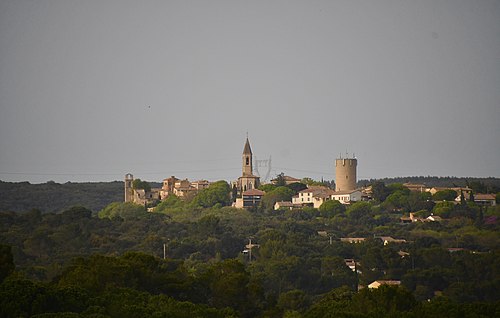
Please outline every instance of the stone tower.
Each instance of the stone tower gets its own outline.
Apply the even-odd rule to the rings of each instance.
[[[134,199],[133,186],[132,184],[134,179],[132,174],[129,173],[125,175],[125,179],[124,182],[125,186],[124,191],[125,195],[124,200],[126,202],[133,202]]]
[[[247,136],[242,155],[242,176],[238,178],[238,193],[241,195],[244,191],[254,189],[260,186],[260,177],[253,175],[252,157],[252,153],[249,141]]]
[[[357,160],[353,155],[352,159],[347,156],[347,158],[342,158],[342,156],[335,160],[335,171],[336,175],[335,184],[335,191],[351,191],[356,189],[356,185],[357,181],[356,177],[357,165]]]

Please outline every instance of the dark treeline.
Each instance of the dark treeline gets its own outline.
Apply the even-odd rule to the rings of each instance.
[[[448,177],[426,176],[412,176],[408,177],[400,177],[376,179],[361,180],[357,181],[359,186],[367,186],[372,184],[377,181],[387,184],[400,183],[411,183],[424,184],[429,187],[469,187],[478,193],[495,193],[500,192],[500,178],[488,177],[490,178],[462,177]]]
[[[16,212],[28,211],[35,208],[45,212],[61,212],[74,206],[84,206],[96,211],[100,210],[110,203],[123,200],[124,187],[124,183],[119,181],[111,182],[79,183],[72,183],[70,182],[62,184],[54,182],[49,182],[41,184],[31,184],[27,182],[21,182],[17,183],[0,181],[0,211],[18,211]]]

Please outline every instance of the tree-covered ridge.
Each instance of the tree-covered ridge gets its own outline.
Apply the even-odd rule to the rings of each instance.
[[[358,180],[358,186],[367,186],[379,181],[387,185],[395,183],[401,184],[405,183],[424,184],[429,187],[469,187],[478,193],[495,193],[500,192],[500,178],[492,177],[485,178],[469,177],[448,177],[426,176],[410,176],[406,177],[400,177],[376,179]]]
[[[111,202],[119,201],[123,201],[124,191],[124,183],[119,181],[111,182],[81,183],[67,183],[61,184],[53,182],[49,182],[42,184],[31,184],[27,182],[23,182],[17,183],[0,181],[0,211],[12,211],[21,212],[36,208],[44,212],[61,212],[74,206],[84,206],[94,211],[99,211]]]

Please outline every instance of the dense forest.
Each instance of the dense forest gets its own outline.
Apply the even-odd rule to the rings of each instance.
[[[59,213],[37,210],[0,212],[0,317],[332,317],[500,317],[500,240],[499,229],[500,205],[486,208],[468,200],[455,204],[440,199],[449,193],[414,193],[397,183],[373,182],[373,200],[345,206],[333,200],[317,209],[306,207],[301,209],[273,211],[274,202],[288,199],[296,193],[298,186],[265,186],[266,193],[260,206],[249,210],[231,208],[230,185],[220,180],[187,202],[172,196],[161,203],[153,214],[132,203],[114,202],[96,210],[73,206]],[[411,212],[423,220],[430,215],[442,217],[442,221],[402,223],[401,218]],[[374,280],[400,280],[401,285],[370,289],[366,286]],[[360,243],[343,242],[344,237],[366,238]],[[346,260],[354,260],[355,271],[347,266]],[[394,242],[384,242],[386,236],[397,238]]]
[[[78,183],[69,182],[62,184],[51,181],[41,184],[31,184],[27,182],[21,182],[17,183],[0,181],[0,211],[15,211],[19,212],[26,211],[35,208],[45,212],[61,212],[74,206],[84,206],[95,211],[98,211],[110,203],[123,200],[124,186],[123,182],[116,181],[112,182]]]

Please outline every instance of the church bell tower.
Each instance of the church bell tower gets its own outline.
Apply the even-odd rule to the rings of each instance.
[[[247,136],[242,155],[242,176],[238,178],[237,187],[238,191],[238,195],[240,195],[245,191],[258,188],[260,184],[260,177],[253,175],[252,156],[252,152],[249,141]]]
[[[247,136],[246,141],[242,155],[242,176],[252,176],[253,174],[252,159],[252,153],[249,141]]]

